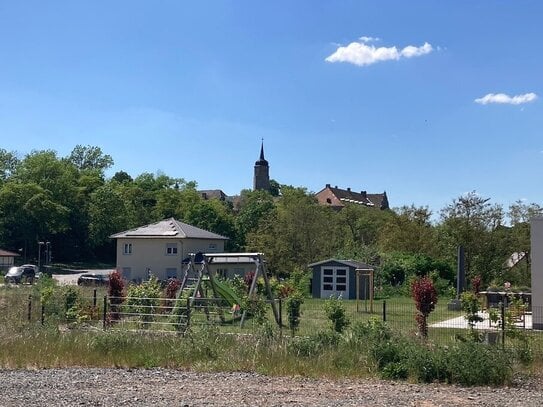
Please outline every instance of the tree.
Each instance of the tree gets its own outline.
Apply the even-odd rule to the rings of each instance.
[[[218,234],[230,238],[226,245],[229,250],[238,250],[238,241],[233,216],[229,211],[229,207],[217,199],[205,200],[201,199],[198,203],[187,209],[182,220],[190,224],[198,227]]]
[[[525,264],[521,261],[514,265],[514,270],[508,270],[507,280],[515,284],[522,285],[530,285],[531,279],[531,249],[530,222],[532,218],[543,215],[543,208],[535,203],[528,204],[519,200],[509,206],[508,216],[511,224],[510,233],[510,254],[520,260],[525,260]]]
[[[59,158],[54,150],[44,150],[42,151],[33,151],[29,154],[25,156],[18,166],[16,172],[13,177],[14,180],[21,183],[34,183],[51,193],[54,200],[67,206],[74,202],[77,191],[76,187],[79,174],[76,167],[72,164]]]
[[[112,166],[114,162],[111,156],[103,153],[100,147],[92,146],[88,145],[88,146],[77,145],[72,151],[69,156],[68,161],[81,171],[95,170],[102,174],[104,171]]]
[[[15,152],[9,152],[6,150],[0,148],[0,185],[7,180],[15,173],[16,169],[20,162]]]
[[[200,204],[203,200],[200,194],[196,191],[194,182],[187,182],[182,179],[175,179],[173,185],[167,183],[165,187],[156,192],[156,204],[154,209],[155,217],[158,219],[163,219],[173,217],[180,219],[185,218],[189,209],[196,205]]]
[[[32,222],[30,229],[34,234],[31,241],[46,240],[51,242],[56,260],[67,261],[83,258],[87,259],[92,257],[89,236],[89,226],[88,206],[92,193],[104,184],[103,174],[97,169],[80,170],[74,163],[67,158],[59,158],[54,150],[33,151],[22,159],[8,181],[20,185],[29,191],[23,193],[24,202],[26,213],[20,213],[26,216],[24,222]],[[30,254],[34,251],[35,244],[29,244]],[[28,192],[32,192],[35,196],[28,196]]]
[[[385,283],[395,286],[400,285],[409,280],[409,277],[420,277],[436,273],[438,277],[449,282],[454,282],[454,272],[450,265],[443,261],[429,257],[423,254],[417,254],[397,252],[391,252],[382,254],[382,261],[380,270]]]
[[[281,191],[281,187],[279,183],[276,180],[272,179],[270,181],[270,188],[269,192],[273,197],[277,197],[279,196]]]
[[[394,251],[414,254],[421,253],[430,256],[434,256],[437,254],[436,247],[436,233],[431,221],[432,212],[426,207],[405,206],[395,210],[381,228],[378,241],[379,246],[382,251],[389,252]]]
[[[336,231],[335,213],[326,208],[319,205],[312,194],[308,194],[306,190],[301,188],[283,187],[281,199],[277,203],[275,209],[259,222],[258,228],[247,235],[247,249],[265,253],[268,260],[269,269],[279,275],[287,275],[296,267],[305,267],[311,262],[331,256],[338,249]]]
[[[479,274],[485,282],[491,281],[496,271],[501,269],[503,263],[508,255],[504,252],[495,236],[499,234],[502,229],[503,215],[502,206],[489,204],[489,198],[483,198],[473,191],[458,198],[441,211],[441,224],[438,229],[440,240],[443,245],[442,249],[453,263],[457,245],[464,245],[466,256],[465,260],[466,274],[469,278]]]
[[[336,218],[339,226],[343,229],[339,235],[345,237],[344,245],[353,247],[368,246],[376,244],[381,229],[391,215],[390,211],[384,211],[369,207],[352,204],[353,205],[347,205],[337,214]]]
[[[133,179],[127,172],[123,171],[119,171],[115,173],[111,179],[113,181],[115,181],[122,184],[124,183],[128,183],[133,182]]]
[[[89,222],[88,224],[90,244],[94,252],[105,250],[104,256],[110,259],[114,253],[114,242],[109,239],[109,236],[120,231],[125,230],[129,227],[128,222],[127,212],[122,194],[115,188],[114,183],[109,183],[100,187],[91,194],[88,209]]]
[[[258,228],[260,221],[269,215],[274,211],[275,205],[272,195],[266,191],[262,190],[257,190],[253,191],[247,190],[241,191],[240,206],[235,221],[237,230],[240,237],[240,245],[245,246],[247,233],[254,232]]]

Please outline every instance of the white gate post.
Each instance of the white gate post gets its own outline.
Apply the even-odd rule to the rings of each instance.
[[[532,307],[533,329],[543,330],[543,218],[533,218],[531,221],[531,250],[530,254],[531,258],[531,269]]]

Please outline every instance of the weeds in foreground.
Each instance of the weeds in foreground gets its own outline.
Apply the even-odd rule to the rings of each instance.
[[[508,340],[520,344],[515,351],[505,351],[498,347],[470,341],[451,343],[447,346],[439,346],[429,341],[424,342],[392,331],[384,322],[374,319],[350,324],[339,332],[335,324],[304,337],[283,336],[277,327],[269,321],[264,321],[241,335],[224,334],[217,326],[195,327],[185,336],[152,332],[142,334],[116,330],[98,330],[89,326],[59,324],[57,320],[49,317],[43,327],[36,318],[31,323],[24,319],[27,297],[16,295],[0,303],[0,338],[2,345],[0,352],[0,368],[39,368],[79,366],[151,368],[162,367],[208,371],[252,371],[273,375],[301,375],[313,377],[354,377],[377,376],[394,379],[408,379],[420,382],[439,382],[469,385],[501,385],[510,381],[513,373],[541,367],[541,357],[531,351],[533,339],[521,331],[519,338],[509,335]],[[59,298],[59,312],[73,299],[73,295]],[[4,296],[11,296],[11,291],[6,291]]]

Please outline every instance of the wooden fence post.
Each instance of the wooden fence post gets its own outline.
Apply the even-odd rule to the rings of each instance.
[[[28,306],[27,317],[29,323],[31,320],[32,301],[32,295],[29,295],[28,298]]]
[[[103,299],[103,330],[105,330],[107,325],[106,323],[107,311],[107,296],[104,296]]]

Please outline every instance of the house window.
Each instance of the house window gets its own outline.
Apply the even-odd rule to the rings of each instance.
[[[177,255],[178,252],[177,243],[168,243],[166,246],[166,255]]]
[[[212,244],[209,244],[208,250],[211,251],[216,251],[217,247],[218,246],[214,243],[210,243]]]
[[[122,270],[122,278],[125,280],[130,281],[131,279],[131,267],[123,267]]]
[[[166,278],[169,279],[177,278],[177,268],[166,268]]]
[[[132,254],[132,243],[125,243],[124,245],[123,254],[127,255]]]
[[[346,268],[336,267],[323,267],[322,270],[321,284],[323,297],[335,294],[336,295],[346,295],[348,290],[348,277]]]

